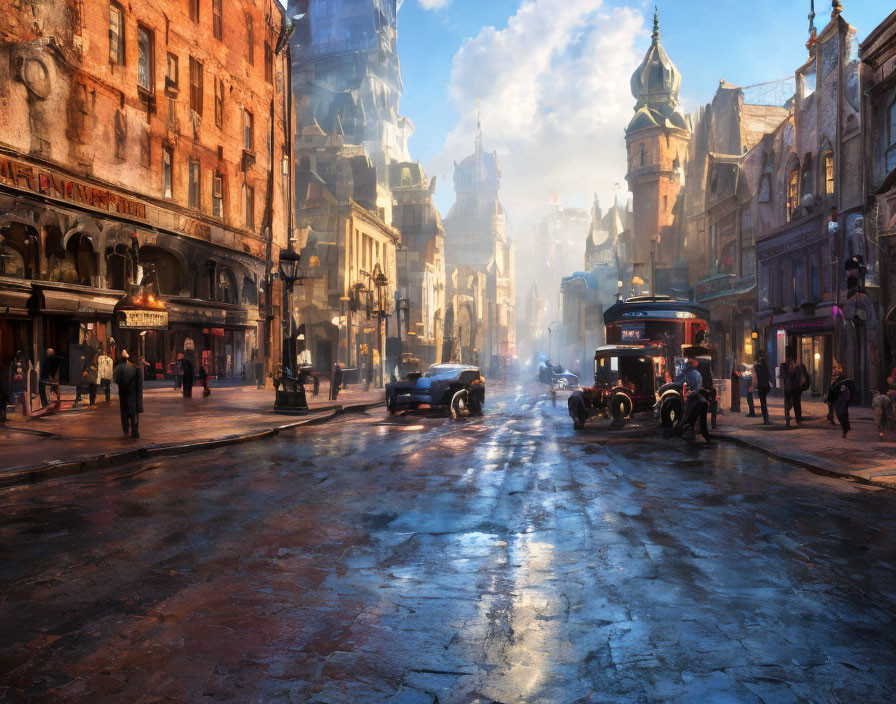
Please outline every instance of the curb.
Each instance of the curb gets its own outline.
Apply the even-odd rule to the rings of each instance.
[[[104,453],[69,461],[52,461],[29,467],[22,468],[6,475],[0,475],[0,490],[17,486],[28,485],[55,478],[118,466],[139,460],[155,457],[173,456],[275,437],[281,433],[301,427],[323,424],[343,415],[361,413],[373,408],[386,405],[384,401],[365,404],[355,404],[347,406],[328,406],[308,417],[255,432],[187,443],[156,444],[118,452]]]
[[[713,434],[711,439],[735,444],[761,453],[776,460],[800,467],[818,475],[847,480],[866,485],[892,490],[896,489],[896,484],[889,482],[882,482],[846,472],[842,472],[818,466],[809,461],[780,453],[770,448],[755,444],[737,435],[727,435]]]

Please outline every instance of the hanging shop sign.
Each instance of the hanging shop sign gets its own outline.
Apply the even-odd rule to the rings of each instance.
[[[121,329],[158,330],[167,330],[169,326],[168,313],[166,310],[120,310],[118,313],[118,324]]]

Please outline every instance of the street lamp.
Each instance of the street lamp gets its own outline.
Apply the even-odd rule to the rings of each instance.
[[[622,297],[624,284],[622,280],[617,280],[617,290],[616,301],[621,303]]]
[[[293,250],[291,242],[287,250],[281,250],[278,265],[278,273],[283,289],[283,304],[282,308],[283,324],[282,366],[280,378],[280,382],[277,386],[275,402],[275,410],[287,413],[303,413],[309,411],[303,385],[298,375],[290,377],[290,370],[296,359],[292,330],[293,316],[289,306],[290,296],[296,282],[300,280],[299,270],[301,255]]]
[[[380,356],[379,375],[379,386],[383,386],[384,378],[384,368],[385,364],[383,344],[383,326],[385,321],[387,326],[387,313],[385,303],[385,290],[388,285],[388,279],[382,271],[379,271],[372,279],[377,295],[377,309],[376,311],[378,319],[377,326],[377,338],[378,351]],[[386,338],[388,335],[388,330],[386,330]]]

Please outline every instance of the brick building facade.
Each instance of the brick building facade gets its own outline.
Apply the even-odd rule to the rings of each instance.
[[[167,373],[179,352],[189,351],[218,377],[242,375],[254,349],[277,358],[276,295],[266,297],[271,263],[288,240],[291,160],[288,139],[288,64],[283,50],[286,31],[285,15],[276,0],[244,0],[237,6],[217,0],[82,3],[62,0],[51,3],[11,3],[0,18],[0,213],[0,349],[6,358],[22,349],[38,364],[47,346],[70,359],[72,370],[81,351],[107,347],[114,337],[118,349],[142,347],[150,378]],[[145,334],[117,328],[113,307],[140,280],[156,280],[169,316],[169,328]],[[63,369],[63,380],[71,381],[75,371]]]

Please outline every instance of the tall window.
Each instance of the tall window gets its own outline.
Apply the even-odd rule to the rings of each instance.
[[[200,166],[199,162],[190,160],[189,165],[189,205],[191,208],[200,209],[201,205],[201,197]]]
[[[834,192],[834,160],[832,152],[828,152],[823,156],[824,180],[824,192],[826,196],[831,196]]]
[[[152,31],[140,25],[137,30],[138,54],[137,76],[138,86],[145,91],[149,92],[153,92],[154,80],[154,43]]]
[[[224,96],[224,84],[220,79],[216,79],[215,84],[215,123],[218,128],[223,128]]]
[[[645,164],[646,155],[644,146],[643,143],[640,147],[640,166],[644,166]]]
[[[162,148],[162,165],[163,187],[163,193],[165,198],[172,198],[172,178],[173,150],[168,146]]]
[[[787,216],[789,220],[792,217],[793,213],[799,205],[799,171],[794,169],[791,173],[788,179],[787,192]]]
[[[190,105],[192,110],[201,116],[203,105],[203,65],[193,57],[190,57]]]
[[[212,215],[219,218],[223,217],[223,177],[217,173],[213,176],[212,199]]]
[[[254,151],[254,117],[252,113],[244,109],[243,112],[243,127],[244,149],[249,152]]]
[[[243,186],[244,204],[244,221],[246,229],[254,230],[254,211],[255,207],[254,200],[254,188],[246,185]]]
[[[190,19],[195,22],[199,22],[199,0],[189,0],[189,9]]]
[[[254,36],[254,24],[251,16],[247,15],[246,18],[247,45],[247,60],[250,65],[254,65],[254,45],[255,41]]]
[[[223,37],[222,0],[212,0],[213,24],[213,32],[216,39],[221,40]]]
[[[896,166],[896,100],[889,106],[888,113],[887,147],[886,154],[886,167],[888,171],[892,171]]]
[[[122,7],[118,4],[114,2],[110,4],[109,47],[109,59],[111,64],[124,65],[124,15]]]
[[[265,79],[268,83],[273,83],[274,71],[274,62],[273,51],[269,43],[265,41],[264,50],[264,57]]]
[[[167,56],[166,88],[178,89],[179,81],[179,62],[177,56],[169,52]]]

